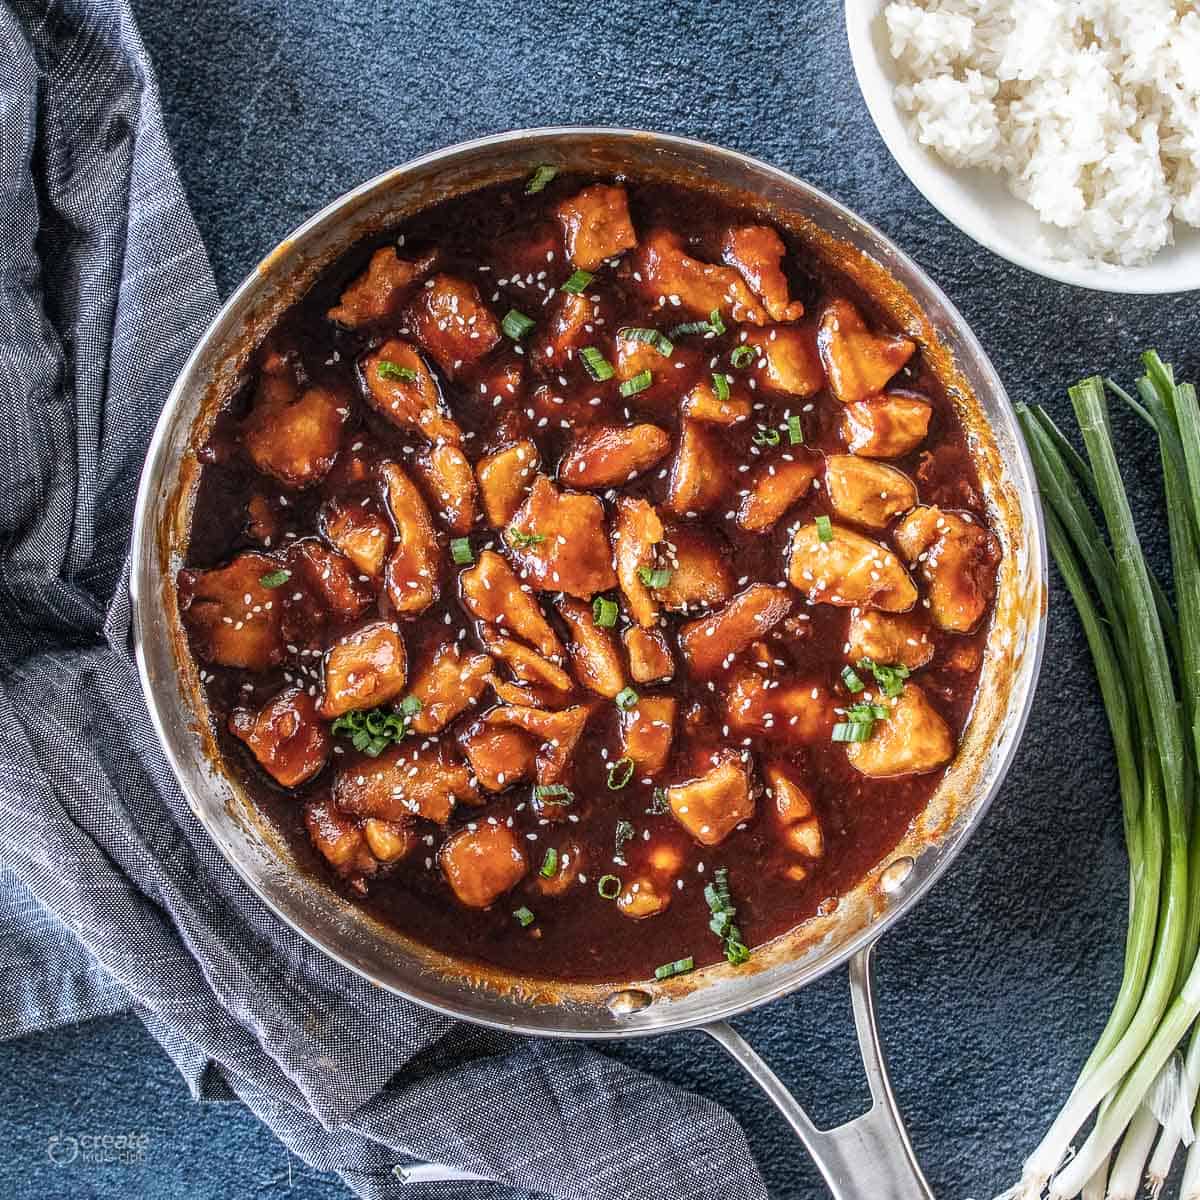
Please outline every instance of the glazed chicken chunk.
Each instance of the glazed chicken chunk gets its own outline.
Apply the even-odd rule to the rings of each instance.
[[[674,664],[669,646],[661,631],[654,629],[644,629],[636,624],[626,629],[622,636],[627,653],[631,675],[635,682],[643,683],[668,680],[674,676]]]
[[[958,633],[969,633],[979,622],[994,596],[996,567],[1000,556],[995,540],[989,531],[965,514],[941,510],[935,506],[923,506],[913,510],[895,530],[896,543],[928,585],[929,607],[934,620],[941,628]]]
[[[847,404],[862,401],[881,392],[894,375],[905,365],[916,349],[913,341],[898,335],[872,333],[855,307],[848,300],[834,300],[822,313],[818,335],[818,347],[830,386],[838,400]]]
[[[815,395],[826,383],[812,330],[804,326],[772,325],[747,331],[743,343],[758,351],[753,367],[754,376],[759,389],[776,394],[794,396],[801,399]]]
[[[333,719],[349,711],[379,706],[399,696],[405,688],[407,663],[404,644],[396,628],[387,622],[375,621],[339,638],[328,651],[324,665],[324,683],[319,712],[324,718]]]
[[[854,454],[872,458],[898,458],[915,450],[926,439],[932,414],[932,407],[925,399],[907,393],[893,392],[848,404],[842,417],[841,434],[849,450]]]
[[[875,529],[883,529],[896,517],[910,510],[917,503],[917,488],[908,476],[893,467],[853,455],[830,455],[825,462],[825,483],[831,506],[838,517]]]
[[[621,485],[635,478],[659,462],[670,451],[671,439],[666,431],[652,424],[638,424],[630,426],[612,427],[596,426],[584,431],[576,437],[570,450],[559,465],[559,478],[566,484],[574,487],[595,489]]]
[[[243,553],[225,567],[201,571],[184,569],[179,576],[179,606],[197,654],[208,663],[254,671],[264,671],[280,662],[283,656],[281,634],[282,596],[271,584],[281,573],[280,561],[257,553]]]
[[[667,528],[664,534],[664,560],[670,573],[666,583],[653,589],[656,597],[668,611],[687,613],[723,604],[734,592],[734,577],[727,558],[727,551],[719,545],[715,537],[695,527],[681,525]]]
[[[757,667],[749,667],[737,672],[726,695],[726,721],[732,733],[739,738],[752,735],[790,746],[797,746],[829,742],[835,722],[834,701],[827,687],[815,678],[779,679]]]
[[[739,390],[735,396],[731,387],[729,395],[723,399],[718,396],[712,383],[708,380],[702,379],[694,385],[683,399],[681,407],[684,414],[691,419],[723,426],[732,426],[748,420],[752,412],[751,399]]]
[[[612,700],[626,685],[624,670],[614,636],[610,630],[597,625],[592,605],[564,596],[558,599],[555,606],[570,630],[569,654],[576,677],[581,684],[600,695]]]
[[[385,569],[385,584],[390,602],[396,613],[406,615],[422,613],[438,597],[440,569],[437,538],[430,515],[420,492],[398,464],[388,462],[381,465],[380,470],[388,506],[396,531],[396,543]]]
[[[324,767],[329,758],[331,746],[327,727],[319,718],[314,701],[303,688],[293,686],[281,692],[256,712],[242,708],[233,709],[228,724],[230,732],[246,744],[259,764],[283,788],[295,788],[317,775]]]
[[[879,778],[930,772],[944,765],[954,755],[954,735],[918,685],[908,681],[899,699],[883,702],[891,708],[888,718],[874,723],[872,734],[866,741],[852,743],[847,746],[848,759],[857,770],[867,776]]]
[[[781,460],[762,464],[756,468],[750,478],[750,483],[738,507],[736,521],[741,528],[756,533],[768,533],[790,508],[809,493],[818,471],[817,463],[807,458],[799,458],[792,461]]]
[[[733,478],[727,456],[722,452],[721,431],[705,422],[684,418],[670,474],[666,507],[678,516],[688,516],[707,511],[721,504],[731,489]]]
[[[741,822],[749,820],[754,815],[755,807],[747,766],[740,756],[729,756],[698,778],[666,787],[666,795],[670,810],[676,821],[700,844],[710,846],[720,844]]]
[[[493,725],[478,721],[468,727],[459,737],[459,743],[481,787],[490,792],[500,792],[519,783],[535,779],[538,742],[529,735],[518,729]]]
[[[439,856],[441,870],[459,902],[470,908],[487,908],[518,884],[529,870],[524,848],[510,829],[492,818],[465,826],[445,842]]]
[[[772,803],[772,815],[782,843],[801,860],[788,865],[786,875],[797,883],[810,875],[810,861],[820,859],[824,852],[824,841],[820,823],[809,795],[785,765],[773,762],[764,771]]]
[[[585,599],[614,586],[617,579],[612,567],[602,504],[595,496],[560,490],[544,475],[537,478],[525,502],[515,515],[508,533],[512,555],[535,586],[543,591],[562,592]]]
[[[510,705],[494,709],[484,718],[488,725],[510,726],[521,729],[535,737],[542,743],[537,755],[536,767],[538,783],[551,784],[559,782],[565,774],[580,737],[593,710],[592,705],[576,705],[557,712]]]
[[[591,328],[596,313],[592,302],[586,295],[563,291],[556,298],[544,332],[536,339],[531,356],[533,369],[561,371],[573,360],[581,347],[589,344],[592,338]]]
[[[363,359],[362,367],[369,403],[382,415],[402,430],[413,430],[433,442],[445,441],[456,443],[461,441],[461,430],[444,412],[438,386],[417,350],[406,342],[393,337]]]
[[[402,743],[386,748],[376,757],[358,756],[345,758],[333,785],[332,797],[339,809],[348,814],[398,821],[420,818],[444,826],[459,802],[475,803],[477,796],[468,768],[435,746],[423,749]]]
[[[306,488],[319,481],[329,472],[337,455],[348,404],[346,398],[330,388],[320,386],[298,387],[289,365],[281,359],[268,360],[276,369],[262,372],[251,409],[242,427],[242,444],[257,469],[289,488]]]
[[[576,195],[558,205],[556,212],[561,224],[568,259],[578,268],[595,272],[607,259],[614,258],[638,243],[629,212],[625,187],[597,184],[586,188]]]
[[[337,874],[345,878],[359,881],[359,890],[364,890],[360,880],[375,873],[379,865],[368,845],[364,831],[355,822],[344,815],[327,799],[310,801],[304,808],[304,822],[311,841]]]
[[[459,642],[445,642],[436,649],[412,680],[409,694],[420,702],[421,707],[412,719],[412,728],[417,733],[426,735],[438,732],[465,710],[478,704],[488,684],[488,677],[493,667],[493,661],[487,654],[476,654],[463,650]]]
[[[330,544],[350,561],[359,573],[374,579],[381,578],[385,559],[392,544],[392,532],[386,520],[378,513],[364,504],[333,497],[323,506],[319,515],[319,528]]]
[[[935,648],[929,636],[921,609],[902,614],[885,613],[869,609],[854,608],[852,612],[847,637],[847,654],[852,663],[866,659],[885,665],[900,665],[913,671],[925,665],[933,658]]]
[[[478,516],[478,494],[474,472],[461,447],[450,443],[441,443],[423,451],[414,458],[414,466],[426,485],[431,505],[451,533],[464,536],[473,528]]]
[[[673,231],[657,228],[643,238],[634,257],[635,271],[643,293],[652,303],[699,318],[707,318],[714,310],[727,320],[763,325],[770,317],[736,269],[703,262],[690,256],[684,248],[683,238]]]
[[[338,305],[328,310],[327,317],[345,328],[356,329],[374,323],[396,318],[404,301],[412,289],[432,268],[436,256],[429,255],[417,260],[407,260],[400,257],[395,246],[384,246],[372,255],[366,270],[343,291]]]
[[[635,766],[635,773],[638,778],[652,777],[661,773],[667,766],[672,747],[677,711],[677,702],[673,697],[642,695],[631,708],[622,710],[620,719],[621,755],[631,760]]]
[[[751,289],[762,301],[772,320],[779,322],[797,321],[804,316],[804,305],[798,301],[790,301],[788,282],[781,265],[786,249],[781,238],[773,228],[763,225],[731,227],[726,233],[723,245],[723,260],[738,270]]]
[[[792,598],[786,591],[759,583],[746,588],[714,614],[683,624],[679,638],[680,649],[691,673],[703,678],[709,677],[785,618],[792,609]]]
[[[307,640],[300,631],[307,625],[319,626],[328,618],[343,622],[353,621],[363,614],[375,599],[371,580],[364,581],[351,560],[314,538],[304,538],[290,543],[285,560],[289,577],[276,591],[281,595],[286,614],[284,627],[290,641]]]
[[[460,278],[439,273],[418,290],[408,309],[415,339],[449,378],[454,379],[467,367],[479,361],[499,343],[501,336],[500,327],[474,285]]]
[[[495,528],[505,528],[520,508],[540,468],[540,459],[537,447],[531,440],[523,439],[504,449],[481,458],[475,468],[487,522]]]
[[[664,538],[664,527],[653,507],[646,500],[621,497],[616,504],[616,524],[613,536],[617,576],[633,619],[644,628],[651,628],[659,618],[657,602],[646,581],[652,574],[655,564],[655,548]]]
[[[494,551],[484,549],[475,566],[460,574],[460,585],[464,604],[480,620],[497,626],[535,647],[544,656],[557,660],[564,656],[564,647],[547,620],[538,604],[503,557]]]
[[[798,528],[792,540],[787,576],[793,587],[805,594],[811,603],[826,603],[841,606],[866,605],[892,612],[905,612],[912,608],[918,598],[917,589],[898,558],[883,545],[840,525],[830,524],[828,541],[822,538],[821,527],[815,522]]]

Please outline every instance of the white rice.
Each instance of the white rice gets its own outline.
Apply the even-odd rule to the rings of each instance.
[[[1063,259],[1130,265],[1144,263],[1173,239],[1173,220],[1200,227],[1200,13],[1192,0],[894,0],[884,14],[901,82],[894,95],[918,140],[955,167],[982,167],[1005,175],[1009,189],[1062,234],[1043,240],[1042,250]]]

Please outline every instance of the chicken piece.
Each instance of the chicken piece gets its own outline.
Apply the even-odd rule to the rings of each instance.
[[[248,746],[260,766],[283,788],[295,788],[311,779],[323,769],[330,755],[331,742],[327,727],[318,717],[315,702],[301,686],[286,688],[256,712],[243,708],[234,708],[228,719],[228,730]]]
[[[281,527],[279,511],[266,496],[257,493],[250,496],[246,504],[246,515],[244,530],[247,536],[268,549],[280,537]]]
[[[590,341],[593,335],[586,327],[592,324],[595,313],[593,302],[584,294],[561,292],[555,300],[545,329],[535,340],[530,352],[531,365],[535,370],[550,371],[562,371],[576,356],[579,349]]]
[[[953,757],[955,750],[954,737],[946,723],[930,703],[918,685],[909,681],[898,699],[882,702],[891,708],[889,718],[874,722],[872,733],[866,741],[849,743],[847,747],[848,760],[860,773],[873,778],[886,778],[910,774],[922,774],[938,769]]]
[[[389,864],[398,861],[411,853],[418,843],[417,834],[409,823],[368,818],[363,824],[362,830],[368,847],[373,857],[382,864]]]
[[[565,774],[576,745],[594,709],[592,704],[574,706],[557,712],[516,706],[504,706],[493,710],[484,717],[485,724],[516,727],[532,735],[541,742],[536,761],[536,773],[539,784],[559,783]]]
[[[493,672],[487,679],[498,700],[505,704],[530,707],[556,707],[554,700],[549,702],[538,698],[531,687],[506,681]]]
[[[824,841],[820,823],[811,799],[806,791],[792,776],[784,764],[772,763],[767,766],[764,773],[773,802],[772,813],[782,840],[789,849],[808,859],[819,859],[824,853]]]
[[[983,617],[994,594],[996,569],[1000,556],[999,547],[988,529],[969,515],[942,510],[935,506],[920,506],[910,513],[894,530],[895,544],[928,584],[929,607],[934,621],[940,628],[958,633],[969,633]]]
[[[679,389],[678,378],[686,376],[698,358],[695,352],[681,346],[673,346],[669,355],[664,354],[656,345],[618,330],[616,337],[615,376],[618,383],[625,382],[649,371],[651,384],[628,398],[627,403],[643,409],[659,413],[665,418],[676,406]]]
[[[631,919],[639,920],[659,914],[668,908],[672,899],[672,891],[670,885],[650,877],[643,876],[625,884],[616,899],[616,905],[621,914]]]
[[[765,324],[769,316],[736,269],[702,262],[689,256],[685,251],[683,239],[677,232],[657,228],[642,239],[633,261],[642,292],[650,302],[662,306],[666,303],[692,317],[707,318],[715,309],[727,320],[737,323]]]
[[[469,533],[477,518],[479,500],[474,471],[459,445],[440,443],[421,452],[414,460],[414,466],[425,481],[433,507],[438,513],[451,533],[461,535]]]
[[[578,381],[572,384],[561,376],[552,383],[544,383],[535,388],[529,397],[522,424],[522,433],[532,429],[544,429],[548,426],[554,429],[574,429],[577,433],[586,429],[596,421],[598,409],[590,403],[600,389],[600,384],[589,381]]]
[[[893,518],[906,512],[917,503],[917,488],[908,476],[893,467],[853,455],[831,455],[826,458],[825,483],[831,506],[839,517],[876,529],[885,528]]]
[[[563,669],[528,647],[496,633],[489,627],[481,634],[486,650],[496,658],[505,663],[518,679],[539,688],[548,688],[553,693],[569,693],[573,687],[570,677]]]
[[[564,596],[559,598],[555,605],[560,615],[570,628],[571,638],[568,649],[576,677],[582,685],[611,700],[625,687],[624,671],[612,632],[595,624],[592,605]]]
[[[363,574],[376,581],[381,577],[385,558],[391,546],[392,532],[386,520],[379,514],[364,504],[346,500],[334,496],[322,506],[318,519],[318,526],[323,536]]]
[[[748,489],[741,499],[736,518],[739,527],[750,532],[768,533],[793,505],[809,494],[818,469],[818,462],[806,457],[789,461],[782,459],[761,463],[751,474]]]
[[[734,578],[727,555],[717,543],[715,536],[699,528],[681,525],[668,527],[665,532],[665,559],[670,570],[670,578],[664,586],[653,589],[657,598],[668,611],[685,613],[723,604],[733,594]]]
[[[451,836],[443,845],[439,854],[439,863],[443,874],[459,902],[468,908],[486,909],[523,879],[529,868],[524,849],[513,832],[494,818],[468,825]]]
[[[899,559],[886,547],[841,525],[830,525],[831,536],[828,541],[821,541],[820,528],[814,521],[796,530],[791,546],[788,569],[789,582],[813,603],[826,603],[838,606],[869,606],[892,612],[907,612],[918,599],[917,589]]]
[[[410,723],[414,731],[425,736],[438,732],[468,708],[476,705],[488,685],[488,677],[493,667],[493,661],[489,655],[465,652],[458,642],[450,641],[439,646],[416,674],[410,685],[409,694],[421,702],[421,707]]]
[[[923,613],[919,609],[907,614],[884,613],[866,609],[856,608],[852,611],[847,636],[847,656],[854,664],[866,658],[881,665],[898,665],[914,670],[926,665],[933,657],[935,648],[928,635]]]
[[[571,839],[565,839],[556,847],[557,855],[553,873],[547,877],[539,871],[532,881],[534,886],[539,894],[548,897],[558,897],[564,895],[578,879],[586,860],[584,852],[579,843]]]
[[[677,712],[677,702],[673,697],[642,695],[631,709],[621,710],[620,721],[621,755],[634,761],[636,778],[654,777],[664,770],[670,758]]]
[[[367,843],[364,831],[338,811],[332,802],[327,799],[309,801],[304,808],[304,822],[313,845],[339,876],[359,882],[358,890],[366,891],[361,881],[375,873],[378,864]]]
[[[755,807],[747,765],[740,757],[727,757],[699,778],[667,787],[666,796],[673,817],[700,845],[711,846],[719,844],[741,823],[754,815]]]
[[[561,481],[571,486],[585,488],[603,488],[623,485],[656,464],[670,451],[671,439],[666,431],[651,423],[617,427],[597,426],[586,430],[576,436],[570,449],[560,462],[558,474]]]
[[[642,683],[669,680],[674,675],[674,665],[666,638],[659,629],[645,629],[635,625],[625,630],[623,638],[630,664],[630,673],[635,682]]]
[[[420,289],[408,309],[416,341],[431,356],[446,375],[453,379],[488,353],[500,342],[500,327],[483,301],[477,288],[465,280],[439,272]]]
[[[476,565],[460,574],[460,588],[463,602],[475,617],[484,622],[495,625],[530,644],[546,657],[560,661],[566,651],[533,596],[522,586],[517,576],[504,558],[493,550],[483,550]]]
[[[283,369],[274,372],[264,369],[260,376],[252,407],[241,427],[241,443],[256,468],[289,488],[302,489],[317,483],[328,473],[338,453],[344,419],[349,409],[348,398],[327,387],[313,386],[300,390],[290,369],[285,363]]]
[[[493,528],[505,529],[521,506],[530,487],[540,468],[540,459],[536,445],[530,440],[521,440],[503,450],[483,457],[476,465],[476,474],[487,520]]]
[[[810,327],[794,326],[768,326],[747,331],[742,343],[756,349],[758,353],[753,369],[758,388],[767,392],[805,398],[815,395],[826,384],[815,337]]]
[[[393,462],[384,462],[379,469],[384,485],[387,503],[396,531],[396,545],[385,567],[385,585],[392,607],[398,614],[417,615],[430,606],[439,596],[439,571],[437,536],[427,507],[419,491],[400,466]]]
[[[278,560],[253,552],[238,555],[227,566],[205,570],[183,569],[178,575],[178,601],[181,615],[190,634],[194,651],[201,660],[208,663],[263,672],[283,659],[281,624],[283,609],[279,593],[262,582],[264,578],[270,581],[279,575],[282,566]]]
[[[764,583],[755,583],[746,588],[714,614],[683,624],[678,643],[690,670],[695,676],[706,677],[714,674],[730,659],[758,639],[789,614],[793,600],[787,592]]]
[[[287,570],[291,572],[289,581],[280,586],[279,591],[290,618],[293,607],[302,607],[309,617],[318,615],[313,612],[313,599],[317,600],[321,618],[327,615],[341,622],[353,621],[363,614],[376,597],[369,581],[363,581],[348,558],[326,546],[316,538],[303,538],[290,543],[286,556]],[[300,601],[294,601],[295,589],[301,585],[306,593]]]
[[[757,736],[794,746],[829,742],[836,719],[834,698],[820,681],[812,679],[781,681],[757,669],[745,669],[738,673],[725,697],[726,722],[735,737]]]
[[[910,393],[892,392],[847,405],[842,419],[840,432],[849,450],[855,454],[871,458],[899,458],[911,452],[925,440],[932,415],[932,406],[922,398]]]
[[[436,256],[430,253],[418,260],[401,259],[395,246],[388,245],[374,252],[365,271],[342,292],[339,304],[328,310],[326,317],[346,328],[357,329],[369,324],[395,318],[399,315],[401,305],[413,287],[432,267]]]
[[[910,359],[916,348],[915,342],[898,335],[871,333],[854,305],[844,299],[831,301],[822,314],[817,337],[819,352],[831,389],[838,400],[845,404],[860,402],[880,392],[889,381]]]
[[[575,196],[561,202],[554,210],[561,223],[567,256],[574,266],[589,271],[596,271],[605,260],[615,257],[638,244],[630,217],[626,192],[623,186],[596,184],[585,188]]]
[[[669,480],[666,507],[676,515],[687,516],[706,511],[719,505],[733,486],[733,475],[721,442],[721,434],[707,423],[684,418],[681,424],[681,433]]]
[[[561,491],[544,475],[539,475],[523,505],[514,517],[508,535],[513,556],[537,588],[548,591],[562,591],[586,600],[616,585],[605,527],[603,504],[598,498],[581,493]]]
[[[633,619],[645,629],[656,625],[658,617],[657,601],[641,577],[642,572],[652,570],[654,566],[654,546],[664,538],[664,527],[653,507],[645,500],[619,497],[616,502],[616,523],[613,537],[617,576]]]
[[[709,379],[700,379],[684,397],[681,406],[683,414],[688,418],[722,426],[732,426],[748,419],[753,411],[749,397],[743,394],[739,384],[737,396],[732,393],[724,400],[718,397]]]
[[[722,251],[723,261],[737,269],[750,288],[761,299],[773,321],[788,322],[800,320],[804,314],[804,305],[799,301],[789,301],[789,284],[780,264],[787,250],[778,233],[767,225],[731,227],[725,234]]]
[[[395,821],[407,821],[415,816],[445,826],[458,801],[473,803],[479,800],[468,766],[444,754],[436,745],[422,749],[403,743],[387,747],[377,757],[347,756],[335,779],[332,791],[333,801],[344,813]]]
[[[514,229],[492,240],[486,252],[491,271],[484,273],[493,275],[498,279],[532,276],[524,281],[532,287],[539,271],[543,271],[561,254],[562,242],[558,220],[548,218],[531,223],[524,220]]]
[[[330,720],[350,711],[375,707],[386,703],[402,693],[406,683],[407,660],[404,644],[395,627],[388,622],[374,621],[336,640],[325,657],[322,698],[319,706],[320,716]]]
[[[458,426],[445,412],[437,383],[415,348],[400,339],[391,338],[361,360],[362,375],[366,385],[366,395],[371,406],[399,429],[416,431],[433,443],[445,441],[456,445],[462,442],[462,433]]]
[[[537,743],[529,734],[517,729],[489,725],[482,721],[475,721],[459,735],[458,742],[467,758],[480,786],[490,792],[499,792],[520,782],[528,781],[535,778]]]

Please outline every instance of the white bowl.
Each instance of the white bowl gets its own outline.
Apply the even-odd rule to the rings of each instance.
[[[954,168],[917,142],[893,100],[897,67],[889,52],[887,31],[882,14],[887,0],[846,0],[846,23],[851,54],[860,89],[879,133],[900,167],[931,204],[972,239],[1010,261],[1049,279],[1101,291],[1140,294],[1176,293],[1200,288],[1200,230],[1175,223],[1175,243],[1159,252],[1148,264],[1136,267],[1084,264],[1057,259],[1041,250],[1039,243],[1057,236],[1053,228],[1041,222],[1032,208],[1009,193],[1003,176],[985,170]]]

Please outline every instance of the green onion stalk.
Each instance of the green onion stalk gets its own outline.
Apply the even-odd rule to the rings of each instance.
[[[1043,411],[1022,408],[1019,413],[1044,500],[1050,548],[1079,614],[1093,658],[1114,742],[1130,870],[1130,907],[1124,975],[1108,1021],[1061,1112],[1024,1166],[1021,1180],[1005,1197],[1038,1197],[1048,1185],[1050,1200],[1107,1195],[1112,1200],[1134,1196],[1160,1125],[1166,1126],[1150,1161],[1152,1183],[1166,1173],[1179,1141],[1189,1141],[1200,1063],[1200,1036],[1193,1037],[1186,1063],[1178,1064],[1177,1048],[1200,1016],[1200,821],[1193,821],[1197,760],[1200,756],[1200,416],[1192,389],[1178,386],[1157,355],[1147,354],[1138,400],[1112,386],[1112,390],[1158,433],[1166,491],[1179,619],[1145,563],[1114,450],[1103,380],[1093,376],[1069,390],[1088,458],[1084,460]],[[1192,1150],[1187,1169],[1200,1200],[1200,1152]],[[1090,1119],[1093,1128],[1073,1158],[1069,1152]],[[1100,509],[1108,542],[1091,512],[1089,500]]]

